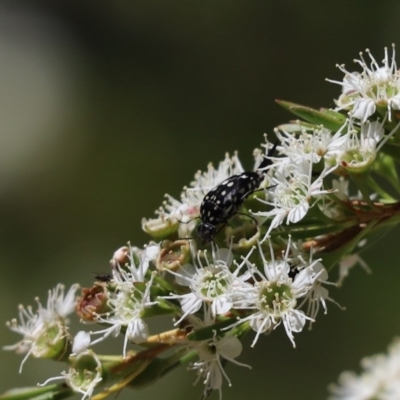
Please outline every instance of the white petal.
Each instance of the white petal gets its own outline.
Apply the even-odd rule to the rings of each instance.
[[[355,102],[354,107],[352,111],[352,116],[363,121],[364,122],[375,112],[376,108],[376,106],[373,100],[369,99],[356,99]]]
[[[86,351],[89,346],[91,341],[90,334],[87,332],[83,331],[79,331],[75,336],[73,342],[72,352],[75,354],[78,354],[83,352]]]
[[[238,338],[234,336],[226,336],[216,343],[217,352],[224,358],[233,359],[237,357],[241,354],[243,348],[242,344]]]
[[[145,251],[145,256],[146,260],[152,261],[156,259],[157,259],[158,256],[160,252],[160,246],[158,245],[149,245],[151,246],[147,246],[144,251]]]
[[[296,310],[292,310],[288,315],[287,317],[287,321],[290,325],[290,330],[294,332],[301,332],[305,324],[306,320],[306,319],[305,315],[303,311]]]
[[[217,390],[221,388],[222,384],[222,374],[218,365],[215,361],[210,365],[208,378],[207,380],[208,385],[206,385],[214,390]]]
[[[136,318],[131,321],[127,327],[127,330],[126,335],[128,336],[129,340],[133,341],[135,343],[140,343],[144,341],[148,338],[149,334],[148,326],[147,325],[143,319],[139,318]]]
[[[230,266],[232,264],[233,260],[233,255],[229,248],[218,248],[216,252],[215,262],[216,261],[222,261],[226,263],[226,265]]]
[[[309,208],[309,204],[307,200],[305,199],[297,206],[291,210],[290,211],[287,218],[288,224],[289,222],[293,223],[296,223],[302,219],[307,213]]]
[[[197,273],[196,269],[193,265],[189,264],[186,264],[180,268],[175,275],[175,279],[177,283],[183,286],[190,286],[191,283],[194,275]]]
[[[223,296],[216,298],[213,302],[211,307],[213,315],[222,315],[227,313],[232,307],[232,301],[231,299],[224,296]]]
[[[399,110],[400,108],[400,94],[395,95],[390,101],[390,106],[394,109]]]
[[[267,331],[272,328],[272,320],[273,319],[268,316],[263,316],[260,312],[258,318],[255,314],[254,318],[250,319],[249,322],[250,325],[253,330],[259,333],[262,333]]]
[[[182,309],[185,314],[187,313],[192,314],[196,312],[200,309],[202,304],[202,300],[197,298],[196,294],[191,293],[184,296],[180,299]]]

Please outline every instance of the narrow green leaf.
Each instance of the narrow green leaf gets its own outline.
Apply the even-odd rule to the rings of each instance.
[[[216,332],[217,332],[217,334],[222,331],[222,329],[228,326],[233,324],[237,321],[236,317],[234,317],[210,326],[196,330],[193,331],[187,335],[188,340],[199,341],[204,340],[208,340],[214,337]]]
[[[286,101],[276,100],[277,103],[287,110],[311,123],[317,125],[322,125],[327,128],[333,131],[337,131],[342,127],[346,120],[346,118],[343,114],[336,112],[332,110],[325,109],[317,110],[309,107]]]
[[[75,394],[70,388],[63,384],[57,384],[55,385],[49,385],[42,387],[35,386],[33,387],[18,388],[9,390],[2,395],[0,395],[0,400],[61,400],[70,397]]]

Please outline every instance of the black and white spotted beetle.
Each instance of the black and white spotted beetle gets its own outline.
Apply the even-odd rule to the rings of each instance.
[[[204,197],[200,206],[200,216],[201,222],[197,227],[197,233],[204,245],[212,242],[214,237],[225,225],[231,217],[238,213],[238,210],[246,198],[256,191],[259,187],[263,180],[265,172],[262,170],[271,164],[271,159],[265,158],[261,163],[256,171],[244,172],[240,174],[231,176],[209,191]],[[277,141],[268,152],[267,157],[272,156],[278,143]]]

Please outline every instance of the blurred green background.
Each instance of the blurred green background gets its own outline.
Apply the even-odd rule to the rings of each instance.
[[[151,217],[167,192],[177,197],[197,169],[204,169],[209,161],[219,162],[227,151],[239,150],[244,167],[252,168],[252,150],[263,141],[263,133],[292,117],[273,102],[276,97],[317,107],[331,106],[341,87],[324,82],[324,78],[342,79],[335,63],[345,63],[351,71],[359,51],[369,47],[379,62],[383,57],[383,47],[400,42],[400,1],[334,1],[307,0],[299,1],[133,1],[129,2],[43,1],[1,1],[0,6],[0,233],[0,308],[4,322],[16,316],[18,303],[32,304],[35,296],[46,299],[47,291],[59,282],[90,284],[93,272],[105,272],[114,250],[129,241],[141,247],[148,239],[139,226],[142,217]],[[239,361],[253,365],[252,371],[232,365],[226,368],[234,387],[224,385],[223,400],[251,399],[326,399],[328,383],[336,381],[341,369],[357,369],[362,356],[385,350],[390,340],[400,332],[399,265],[400,250],[394,251],[400,234],[397,229],[363,255],[373,270],[372,276],[356,267],[341,289],[330,289],[331,296],[347,308],[345,312],[330,303],[328,315],[320,315],[313,329],[296,336],[297,349],[293,349],[282,327],[259,341],[255,349],[249,349],[250,337]],[[11,387],[32,385],[59,374],[64,367],[53,362],[29,359],[20,376],[17,371],[22,357],[3,350],[0,354],[0,393]],[[199,398],[203,385],[191,388],[196,376],[182,367],[145,391],[122,391],[118,399],[178,399]],[[11,344],[21,339],[3,325],[0,329],[1,345]],[[114,340],[113,352],[122,350],[121,340]]]

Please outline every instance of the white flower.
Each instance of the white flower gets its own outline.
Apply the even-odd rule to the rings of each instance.
[[[276,187],[269,192],[271,200],[258,199],[263,203],[272,206],[272,210],[268,211],[261,211],[253,214],[265,218],[274,217],[265,236],[263,241],[267,238],[272,230],[281,224],[286,217],[287,223],[296,223],[305,217],[310,207],[314,205],[316,201],[315,197],[323,195],[331,192],[331,190],[325,190],[322,188],[323,184],[323,179],[336,168],[336,166],[329,169],[324,169],[316,179],[313,179],[312,172],[312,163],[304,159],[302,163],[292,164],[283,171],[277,171],[272,180]]]
[[[60,376],[53,377],[48,379],[43,383],[38,386],[43,386],[53,381],[60,380],[65,380],[65,383],[75,392],[83,394],[81,400],[90,399],[96,386],[102,381],[102,365],[98,356],[92,350],[87,350],[80,353],[74,360],[68,372],[62,372]]]
[[[115,337],[119,335],[122,327],[126,328],[123,349],[123,356],[126,357],[126,352],[128,341],[132,341],[135,343],[140,343],[146,340],[149,335],[147,323],[142,318],[144,312],[146,308],[153,306],[156,302],[151,301],[150,296],[150,289],[154,276],[153,274],[150,279],[146,284],[143,292],[137,288],[134,282],[118,282],[116,294],[109,299],[109,305],[112,311],[104,316],[98,316],[97,320],[101,322],[112,326],[101,331],[91,332],[92,335],[102,334],[104,335],[90,344],[94,345],[111,335]]]
[[[147,339],[149,335],[147,323],[142,318],[144,312],[146,308],[153,306],[156,302],[151,301],[150,296],[150,288],[152,284],[154,275],[151,278],[146,284],[144,293],[134,285],[134,282],[120,282],[117,286],[117,292],[109,301],[109,305],[112,311],[102,316],[98,316],[97,320],[101,323],[111,325],[109,328],[91,333],[93,335],[103,335],[99,339],[92,341],[92,345],[96,344],[111,336],[117,337],[121,331],[121,327],[125,327],[125,337],[123,347],[123,356],[126,357],[126,352],[128,341],[139,343],[143,342]]]
[[[388,354],[380,354],[364,358],[361,363],[364,370],[361,375],[357,375],[353,372],[343,372],[339,378],[339,385],[330,385],[330,390],[332,394],[331,400],[367,400],[371,399],[388,400],[400,399],[400,342],[397,338],[389,347]]]
[[[113,268],[113,278],[116,283],[128,281],[137,282],[145,282],[145,277],[151,262],[155,262],[160,252],[160,245],[151,242],[150,244],[141,249],[131,246],[129,242],[127,247],[125,247],[126,251],[126,261],[123,265],[117,264],[117,268]],[[113,257],[114,261],[117,258]]]
[[[263,265],[263,273],[258,270],[255,265],[249,266],[254,275],[253,302],[234,303],[234,307],[252,310],[251,314],[241,319],[227,329],[240,324],[247,320],[251,327],[256,333],[252,346],[253,347],[262,333],[267,333],[274,329],[282,323],[290,340],[295,348],[293,332],[301,332],[307,320],[313,321],[319,307],[314,306],[309,309],[312,315],[308,315],[298,308],[307,303],[321,301],[325,309],[325,293],[320,291],[320,283],[325,283],[325,278],[322,274],[327,272],[321,266],[317,266],[320,260],[305,262],[289,238],[286,251],[281,260],[275,260],[274,251],[270,242],[271,261],[266,260],[260,245],[259,250]],[[318,278],[321,282],[316,285]],[[300,302],[301,297],[305,299]]]
[[[234,302],[246,295],[246,289],[250,286],[245,281],[249,279],[250,273],[239,274],[246,260],[240,264],[235,266],[235,270],[231,272],[230,268],[232,264],[232,254],[230,250],[226,249],[215,249],[213,244],[212,260],[205,259],[205,264],[204,266],[199,253],[197,257],[197,261],[198,265],[186,264],[176,272],[168,271],[176,277],[177,284],[190,287],[190,293],[181,295],[173,294],[162,298],[169,299],[179,299],[183,312],[181,318],[175,323],[178,324],[189,315],[199,311],[203,304],[210,305],[212,316],[225,314],[231,309]],[[208,256],[206,250],[204,255]]]
[[[370,167],[376,158],[379,142],[383,136],[384,132],[382,124],[377,121],[365,123],[361,125],[361,132],[359,133],[353,127],[351,119],[349,122],[349,134],[345,136],[347,139],[342,148],[337,150],[337,159],[339,164],[351,172],[362,171]]]
[[[199,358],[199,360],[192,365],[192,369],[196,369],[198,372],[198,379],[204,378],[204,384],[205,386],[204,393],[208,394],[210,390],[218,390],[220,400],[222,397],[222,389],[221,391],[223,376],[231,387],[231,383],[221,363],[221,359],[224,359],[236,364],[250,368],[249,366],[237,362],[233,359],[240,355],[242,350],[242,345],[239,339],[233,336],[225,336],[220,339],[216,337],[209,341],[202,341],[197,347]]]
[[[140,343],[146,340],[149,334],[147,323],[142,319],[147,308],[151,307],[158,303],[151,300],[150,291],[154,277],[154,272],[150,277],[146,283],[144,283],[150,260],[151,262],[158,255],[159,249],[158,245],[147,246],[144,250],[137,249],[130,247],[129,263],[125,264],[126,269],[120,268],[113,270],[113,280],[115,288],[109,295],[108,304],[111,310],[106,314],[97,316],[97,321],[111,326],[103,330],[90,333],[93,335],[104,335],[97,339],[91,342],[92,345],[102,341],[111,335],[117,337],[121,331],[123,326],[125,329],[125,336],[123,348],[123,356],[126,357],[126,352],[128,341],[136,343]]]
[[[65,296],[64,285],[58,284],[54,289],[49,291],[49,294],[46,307],[42,305],[38,298],[35,299],[39,308],[35,313],[30,305],[26,308],[21,305],[19,308],[19,322],[15,319],[7,323],[11,330],[22,335],[23,339],[15,344],[3,347],[6,350],[14,350],[18,353],[26,355],[21,363],[20,373],[27,358],[31,355],[37,358],[44,358],[57,359],[63,355],[69,348],[71,340],[67,330],[66,324],[68,324],[66,317],[74,311],[76,303],[76,292],[80,285],[73,284]]]
[[[342,285],[344,280],[349,274],[349,270],[358,264],[368,273],[372,273],[372,272],[367,263],[363,260],[359,254],[355,253],[354,254],[350,254],[344,257],[339,263],[339,278],[336,284],[338,287]],[[360,242],[358,247],[362,247],[363,244],[365,244],[365,240],[364,242]]]
[[[323,127],[317,128],[306,128],[298,124],[287,124],[280,126],[274,130],[280,142],[279,150],[283,157],[276,160],[274,167],[282,173],[289,165],[294,164],[302,163],[306,160],[312,163],[319,163],[322,158],[330,159],[330,151],[339,146],[341,147],[343,142],[342,130],[344,129],[344,125],[334,134],[329,130]]]
[[[390,59],[387,48],[385,48],[385,58],[381,67],[367,48],[366,51],[370,59],[370,66],[360,52],[360,58],[353,61],[361,66],[363,72],[350,72],[346,70],[344,65],[338,65],[338,67],[345,75],[343,82],[328,79],[328,81],[342,86],[342,94],[337,102],[338,106],[337,110],[344,109],[350,109],[350,115],[355,118],[364,122],[375,113],[377,107],[386,107],[389,121],[391,121],[391,117],[392,109],[396,110],[400,110],[400,72],[398,71],[395,59],[395,46],[392,44],[392,55]]]
[[[65,286],[59,283],[54,290],[49,290],[48,294],[47,307],[46,309],[43,308],[40,302],[38,302],[39,308],[38,313],[50,313],[58,316],[62,318],[65,318],[75,310],[76,302],[76,292],[79,288],[79,284],[73,284],[65,296],[64,292]]]
[[[348,122],[348,134],[345,136],[346,140],[341,148],[336,148],[337,162],[348,171],[353,173],[362,172],[370,167],[375,160],[378,152],[392,135],[396,132],[400,125],[400,123],[397,124],[394,129],[385,136],[384,135],[385,132],[383,126],[385,122],[385,118],[382,122],[377,121],[362,123],[361,122],[360,133],[354,125],[354,121],[350,120]]]
[[[231,387],[231,383],[223,367],[223,359],[240,366],[246,367],[252,369],[248,365],[240,363],[234,359],[242,353],[242,344],[238,338],[228,334],[219,338],[214,330],[214,335],[211,339],[202,341],[189,341],[190,348],[197,349],[199,360],[191,365],[190,369],[197,370],[198,377],[196,383],[202,378],[204,378],[203,384],[205,385],[203,398],[207,398],[212,390],[218,390],[220,400],[222,397],[222,389],[223,377]],[[213,325],[213,320],[205,316],[205,320],[202,321],[194,317],[189,318],[195,330]]]
[[[307,309],[306,314],[311,318],[310,323],[313,323],[319,311],[321,304],[326,315],[327,311],[327,306],[326,302],[329,301],[339,306],[329,295],[328,289],[322,285],[336,285],[333,283],[328,281],[328,273],[320,261],[316,259],[313,263],[310,255],[309,266],[303,270],[307,271],[303,276],[308,282],[310,286],[308,291],[303,300],[299,305],[300,308],[305,304],[307,304]]]
[[[98,356],[92,350],[87,350],[86,352],[80,353],[74,363],[76,365],[71,366],[68,373],[65,376],[65,381],[74,391],[82,394],[83,395],[81,400],[90,399],[97,384],[102,381],[102,364]]]

